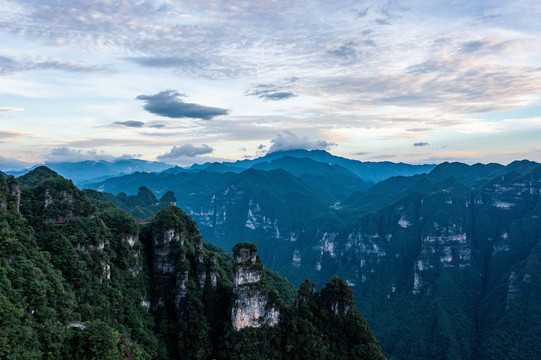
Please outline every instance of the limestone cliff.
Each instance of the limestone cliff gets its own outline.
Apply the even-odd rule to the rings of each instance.
[[[235,269],[234,274],[233,290],[236,297],[232,310],[231,319],[233,327],[237,331],[248,327],[255,328],[265,325],[273,326],[278,324],[279,320],[280,312],[276,305],[270,302],[267,289],[265,283],[262,262],[256,254],[257,249],[254,244],[244,243],[240,243],[233,248]]]

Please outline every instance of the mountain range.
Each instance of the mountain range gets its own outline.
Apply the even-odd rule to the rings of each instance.
[[[92,183],[85,192],[90,199],[105,199],[142,220],[152,219],[159,211],[174,203],[195,221],[205,240],[228,250],[240,241],[256,243],[262,262],[285,277],[296,286],[302,286],[307,277],[323,285],[337,275],[343,278],[351,288],[357,306],[381,344],[384,355],[389,359],[526,359],[538,357],[541,351],[537,336],[541,329],[536,319],[541,317],[540,271],[541,267],[541,164],[529,161],[516,161],[508,165],[447,163],[420,166],[388,163],[363,163],[333,156],[323,151],[298,150],[272,154],[253,160],[195,165],[188,169],[176,167],[153,173],[139,172]]]
[[[541,166],[535,162],[517,161],[508,165],[443,163],[424,173],[394,176],[372,185],[364,180],[348,187],[353,171],[341,165],[319,162],[311,158],[296,159],[287,155],[280,158],[261,161],[242,171],[237,163],[237,171],[223,172],[224,167],[213,164],[186,172],[154,174],[134,174],[94,184],[94,188],[112,192],[124,191],[135,193],[140,186],[145,186],[158,195],[172,189],[179,205],[196,221],[202,234],[212,243],[228,248],[240,239],[257,243],[262,260],[297,285],[307,276],[322,284],[336,274],[343,277],[352,288],[357,305],[381,343],[384,354],[390,359],[526,359],[538,356],[541,349],[535,335],[541,328],[534,319],[540,316],[541,295],[536,288],[539,284],[541,225]],[[318,176],[329,181],[309,181]]]

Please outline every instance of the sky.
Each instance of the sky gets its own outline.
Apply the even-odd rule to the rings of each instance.
[[[541,2],[532,0],[365,1],[181,0],[105,0],[101,1],[53,0],[0,0],[0,166],[4,170],[24,167],[30,163],[129,158],[161,161],[176,165],[253,158],[275,151],[294,149],[324,149],[336,155],[364,161],[386,161],[415,163],[439,163],[445,161],[508,163],[519,159],[541,160]]]

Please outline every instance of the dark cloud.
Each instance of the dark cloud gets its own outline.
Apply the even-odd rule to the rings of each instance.
[[[258,150],[261,150],[266,148],[266,145],[261,144],[258,146]]]
[[[151,123],[146,123],[147,127],[154,128],[158,129],[163,128],[167,126],[167,123],[157,122],[153,122]]]
[[[484,46],[484,42],[479,40],[474,40],[476,41],[468,41],[462,44],[461,49],[463,52],[470,53],[475,52],[479,50]]]
[[[426,142],[417,142],[412,145],[415,147],[422,147],[427,146],[430,144]]]
[[[363,18],[367,16],[368,12],[368,11],[370,7],[366,7],[365,9],[361,10],[354,10],[357,15],[359,18]]]
[[[147,57],[126,57],[122,59],[138,64],[145,67],[162,68],[189,67],[199,66],[195,60],[191,58],[173,57]]]
[[[167,152],[162,155],[157,156],[157,159],[161,161],[177,161],[183,158],[189,158],[201,155],[213,153],[214,149],[206,144],[202,144],[201,146],[195,146],[191,144],[187,144],[178,147],[174,146],[171,150]]]
[[[429,127],[417,127],[419,128],[414,128],[406,129],[406,131],[411,132],[423,132],[435,130],[433,128]]]
[[[144,126],[145,124],[144,122],[138,121],[128,120],[130,121],[115,122],[111,125],[113,126],[122,127],[131,127],[140,128]]]
[[[297,135],[290,131],[286,130],[281,134],[277,134],[277,137],[271,140],[272,145],[268,152],[269,153],[280,151],[296,150],[300,149],[309,150],[321,150],[326,149],[337,144],[329,142],[322,140],[311,140],[307,137],[300,138]]]
[[[398,5],[397,1],[391,0],[382,6],[379,11],[383,18],[378,18],[374,21],[379,25],[392,25],[391,20],[397,19],[401,19],[403,17],[399,14],[409,10],[409,8],[403,7]]]
[[[353,61],[358,58],[357,57],[357,51],[352,47],[352,43],[348,43],[348,44],[343,45],[338,48],[334,50],[329,50],[329,54],[336,56],[345,60],[349,62]]]
[[[140,95],[135,98],[145,102],[144,109],[154,114],[166,117],[175,118],[193,118],[206,120],[210,120],[217,116],[226,115],[230,112],[225,109],[213,107],[208,107],[192,103],[187,103],[181,100],[184,95],[174,90],[166,90],[154,95]]]
[[[366,35],[365,36],[370,34],[373,33],[373,30],[369,29],[365,30],[364,29],[361,33],[362,35]]]
[[[255,85],[255,89],[251,89],[245,92],[244,96],[256,96],[262,99],[267,100],[276,101],[288,99],[297,96],[297,95],[292,92],[288,91],[283,91],[278,87],[272,84],[259,84]],[[295,80],[291,80],[291,82],[298,81],[296,77]]]
[[[354,44],[352,42],[348,42],[348,43],[341,46],[334,50],[330,50],[329,53],[335,56],[343,59],[348,62],[353,62],[357,57],[357,53],[355,49],[353,47]]]
[[[376,47],[377,46],[375,42],[374,41],[369,39],[370,40],[364,40],[363,43],[368,46]]]
[[[354,153],[353,155],[360,156],[362,156],[370,154],[369,152],[356,152],[358,153]]]

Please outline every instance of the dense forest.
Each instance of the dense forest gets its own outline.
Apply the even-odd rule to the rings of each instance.
[[[138,195],[148,198],[148,205],[161,208],[151,221],[141,225],[129,214],[115,205],[107,196],[94,191],[82,192],[67,180],[45,167],[40,167],[19,178],[0,176],[0,358],[13,359],[129,359],[300,359],[308,357],[322,359],[383,359],[378,342],[355,307],[352,291],[343,279],[334,278],[320,291],[307,279],[297,291],[280,275],[263,267],[254,244],[238,244],[234,256],[203,240],[194,221],[175,205],[174,195],[168,193],[158,202],[149,191]],[[249,262],[239,261],[242,251],[249,251]],[[261,307],[268,309],[258,318]],[[251,304],[262,305],[257,310]]]

